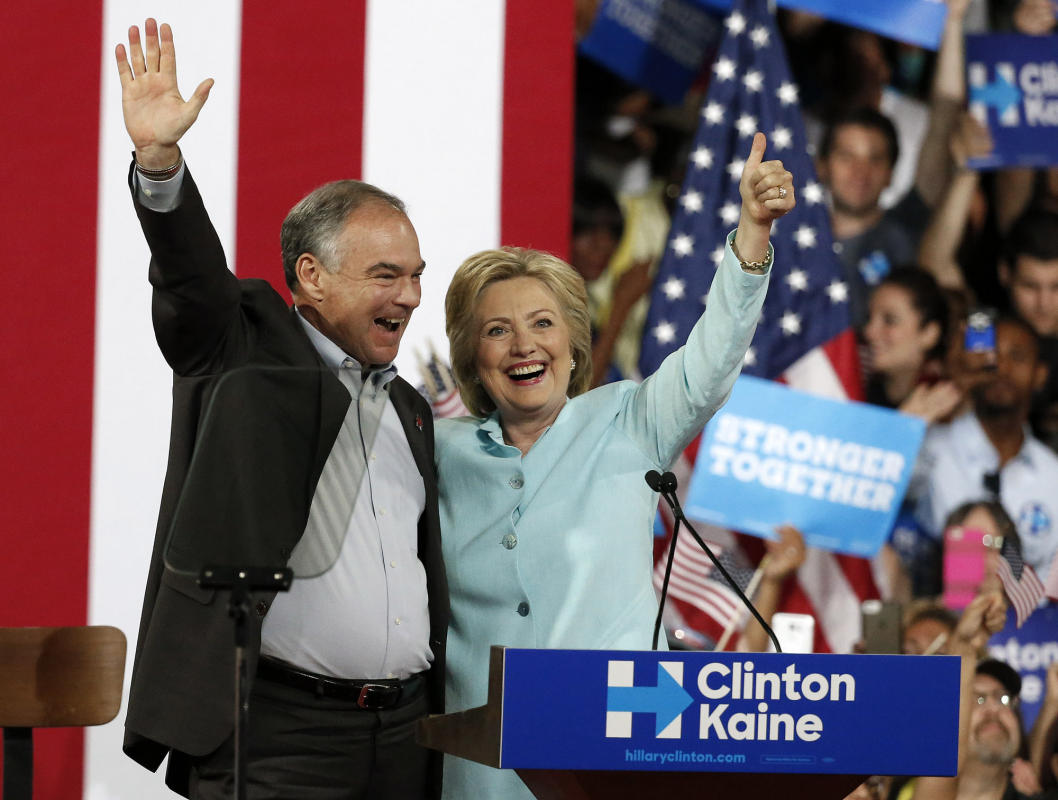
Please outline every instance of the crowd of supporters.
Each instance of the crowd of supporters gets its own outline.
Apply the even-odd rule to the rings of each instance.
[[[882,598],[904,604],[903,653],[985,653],[986,603],[1003,589],[995,583],[996,562],[1013,552],[1044,582],[1058,553],[1058,246],[1058,168],[974,170],[967,163],[994,147],[987,128],[967,111],[964,35],[997,31],[1058,38],[1058,5],[1048,0],[947,0],[948,12],[939,48],[933,52],[800,12],[779,9],[778,19],[796,81],[818,178],[827,192],[834,245],[849,291],[851,323],[857,331],[865,401],[923,418],[929,427],[903,508],[876,567]],[[668,106],[586,58],[578,59],[575,175],[571,261],[588,283],[595,328],[595,382],[635,376],[654,267],[661,257],[710,70],[706,69],[682,106]],[[1022,681],[1012,668],[994,659],[977,663],[964,688],[974,702],[957,784],[894,785],[880,778],[861,787],[855,797],[988,797],[1057,796],[1058,664],[1049,665],[1044,701],[1030,737],[1023,731],[1017,703]],[[988,534],[992,545],[983,583],[965,610],[945,607],[944,546],[963,531]],[[764,610],[776,610],[780,585],[803,561],[798,532],[783,531],[782,550],[798,557],[773,560],[762,580]],[[739,644],[764,648],[762,633],[748,628]],[[580,34],[591,24],[592,2],[580,2]],[[981,330],[992,332],[991,346],[973,347]]]

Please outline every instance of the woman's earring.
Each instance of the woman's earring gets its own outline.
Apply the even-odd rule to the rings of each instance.
[[[576,367],[576,362],[575,360],[571,358],[571,362],[570,371],[573,371]]]

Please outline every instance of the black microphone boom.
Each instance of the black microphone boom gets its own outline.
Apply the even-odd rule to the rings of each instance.
[[[775,647],[777,653],[783,653],[773,629],[768,625],[742,590],[716,557],[685,516],[676,494],[677,481],[673,472],[666,472],[660,476],[656,471],[652,470],[645,475],[645,480],[652,489],[661,493],[673,512],[675,521],[669,557],[663,582],[660,601],[662,608],[666,600],[669,576],[672,564],[677,532],[681,521],[704,552],[723,576],[768,635]],[[656,649],[659,625],[662,613],[659,607],[654,636],[654,649]]]

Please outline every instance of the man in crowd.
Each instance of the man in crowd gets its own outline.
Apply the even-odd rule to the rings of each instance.
[[[817,173],[830,195],[832,232],[837,253],[845,271],[849,294],[851,323],[857,328],[866,323],[869,290],[894,267],[915,263],[917,246],[931,214],[953,176],[947,150],[950,133],[956,123],[966,93],[962,54],[965,18],[970,0],[949,0],[931,90],[927,128],[916,158],[912,187],[891,208],[882,208],[882,192],[890,185],[899,154],[898,132],[891,119],[872,105],[848,109],[833,118],[824,132],[817,157]]]
[[[883,209],[880,203],[881,194],[889,184],[898,155],[897,134],[892,122],[882,113],[870,108],[858,108],[841,115],[826,129],[820,147],[817,166],[820,179],[829,191],[831,203],[831,223],[837,254],[843,266],[850,291],[850,311],[853,325],[860,327],[866,322],[868,293],[893,267],[914,262],[918,240],[930,211],[914,189],[892,209]]]
[[[1034,433],[1053,449],[1058,449],[1058,213],[1037,209],[1025,213],[1014,226],[1009,235],[1005,262],[1000,267],[1000,279],[1007,288],[1013,310],[1032,326],[1039,338],[1042,360],[1048,367],[1047,381],[1035,398],[1031,419]]]
[[[976,664],[969,695],[970,712],[965,751],[957,778],[955,800],[1019,800],[1030,797],[1045,800],[1039,793],[1039,782],[1029,762],[1020,757],[1025,736],[1019,712],[1021,680],[1017,672],[1006,663],[992,658],[987,658]],[[1054,800],[1049,793],[1048,800]]]
[[[126,727],[125,752],[153,771],[168,753],[167,784],[190,798],[232,797],[234,662],[227,594],[200,587],[192,576],[207,558],[238,565],[290,565],[297,576],[289,594],[261,591],[249,611],[247,657],[252,689],[248,731],[249,797],[413,798],[439,792],[439,761],[414,743],[414,725],[428,710],[441,711],[448,603],[440,546],[430,409],[391,365],[411,314],[419,302],[423,262],[415,232],[399,199],[359,181],[340,181],[318,188],[293,208],[282,228],[283,267],[294,310],[267,282],[234,278],[177,143],[199,115],[213,82],[204,81],[186,103],[178,92],[171,30],[148,19],[143,44],[135,26],[117,52],[125,125],[136,149],[129,187],[150,250],[154,325],[160,348],[174,371],[173,416],[169,463],[136,651]]]
[[[972,409],[948,424],[933,425],[923,445],[909,491],[917,519],[935,539],[942,535],[944,522],[951,511],[968,500],[997,498],[1017,525],[1025,561],[1044,579],[1058,546],[1058,506],[1055,489],[1058,484],[1058,457],[1032,435],[1026,426],[1034,393],[1045,381],[1047,370],[1041,359],[1035,331],[1020,318],[1008,316],[996,321],[994,365],[980,367],[970,376]]]

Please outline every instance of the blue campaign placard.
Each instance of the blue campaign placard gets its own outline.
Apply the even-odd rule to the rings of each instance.
[[[665,102],[678,105],[702,66],[706,50],[719,39],[719,23],[694,0],[603,0],[597,12],[594,24],[579,46],[581,52],[631,82],[646,88]]]
[[[988,646],[990,655],[1009,664],[1018,671],[1022,679],[1021,712],[1026,730],[1031,729],[1041,708],[1045,693],[1047,668],[1052,664],[1058,663],[1058,602],[1049,602],[1033,612],[1021,628],[1017,628],[1015,610],[1009,609],[1005,627],[991,639]]]
[[[829,400],[793,390],[774,382],[743,375],[736,383],[731,398],[705,427],[686,503],[687,516],[764,538],[775,538],[775,527],[786,522],[800,529],[810,546],[865,557],[874,555],[888,537],[906,489],[925,430],[923,420],[868,404]]]
[[[887,37],[933,50],[938,49],[946,14],[945,0],[854,0],[777,0],[777,5],[792,9],[809,11],[843,24],[872,31]],[[730,11],[732,4],[731,0],[698,0],[704,5],[720,12]]]
[[[967,81],[970,111],[989,128],[995,149],[988,156],[971,160],[969,165],[980,170],[1011,166],[1040,167],[1058,163],[1058,36],[1033,36],[1014,34],[966,36]]]
[[[505,649],[500,766],[504,768],[922,775],[954,775],[957,761],[960,661],[955,657],[806,655],[685,652],[539,650]]]

